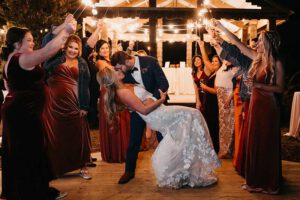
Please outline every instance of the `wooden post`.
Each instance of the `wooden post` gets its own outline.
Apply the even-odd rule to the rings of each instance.
[[[192,46],[193,42],[192,40],[187,38],[186,45],[186,65],[187,67],[191,67],[192,65]],[[192,34],[192,30],[188,29],[187,32],[187,34]],[[190,20],[187,20],[187,24],[191,23],[194,21]]]
[[[154,57],[157,57],[157,51],[156,36],[156,32],[157,18],[153,18],[156,16],[152,16],[154,17],[149,18],[149,23],[150,27],[149,34],[150,50],[150,55]],[[156,0],[149,0],[149,7],[152,8],[156,8]]]
[[[157,58],[160,65],[161,66],[163,66],[163,42],[164,41],[160,40],[156,42],[157,44]],[[158,22],[158,27],[162,26],[163,24],[162,19],[158,19],[157,24]]]
[[[116,52],[118,43],[118,40],[117,35],[118,35],[116,31],[113,31],[112,45],[111,43],[112,47],[112,53]]]
[[[86,32],[85,34],[86,28],[86,18],[83,18],[82,23],[82,38],[85,38],[86,36]]]

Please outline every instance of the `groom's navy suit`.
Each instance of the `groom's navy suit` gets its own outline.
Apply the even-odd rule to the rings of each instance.
[[[137,56],[140,66],[140,71],[143,83],[146,90],[153,94],[155,98],[159,99],[160,97],[159,88],[164,92],[168,91],[169,85],[167,79],[162,69],[159,65],[157,60],[155,58],[148,56]],[[146,124],[140,116],[135,112],[131,112],[130,131],[130,138],[126,158],[126,162],[125,171],[135,172],[136,164],[137,159],[140,148],[143,133],[145,129]],[[127,83],[131,83],[135,84],[136,80],[133,77],[131,72],[127,72],[125,75],[124,82]]]

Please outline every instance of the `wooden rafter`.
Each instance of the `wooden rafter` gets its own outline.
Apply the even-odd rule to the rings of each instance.
[[[185,19],[193,19],[197,17],[198,11],[196,8],[160,8],[138,7],[139,8],[133,7],[97,7],[98,13],[97,17],[100,18],[106,17],[109,18],[119,17],[130,18],[134,17],[147,18],[154,18]],[[284,10],[276,10],[268,8],[264,9],[239,9],[217,8],[211,8],[211,13],[213,17],[218,19],[220,18],[235,19],[239,20],[240,19],[267,19],[271,18],[276,19],[287,19],[291,12]],[[82,17],[91,16],[90,10],[85,10],[82,15]]]

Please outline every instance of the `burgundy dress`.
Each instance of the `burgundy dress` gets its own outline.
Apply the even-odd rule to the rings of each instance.
[[[48,153],[54,175],[60,175],[80,168],[90,161],[91,143],[89,135],[89,125],[86,117],[80,117],[80,111],[78,97],[78,83],[77,83],[79,72],[77,67],[70,68],[64,64],[59,64],[54,70],[47,82],[50,90],[50,98],[45,115],[46,127],[48,139]]]
[[[193,78],[194,82],[196,85],[198,90],[200,102],[201,102],[201,106],[200,111],[203,113],[206,106],[205,103],[206,105],[206,92],[203,91],[200,85],[200,82],[203,82],[204,84],[208,84],[207,83],[209,79],[209,77],[205,74],[204,70],[198,78],[197,73],[194,74]]]
[[[4,77],[8,84],[9,92],[5,99],[2,109],[3,125],[3,141],[2,145],[3,149],[2,162],[2,193],[8,200],[13,199],[24,200],[26,199],[43,200],[47,199],[47,195],[49,178],[49,173],[48,160],[46,155],[45,140],[45,130],[42,118],[43,109],[44,109],[46,93],[44,81],[44,72],[40,67],[36,67],[32,70],[27,71],[21,68],[19,64],[19,58],[21,54],[14,54],[9,62],[7,70],[7,77]]]
[[[100,143],[100,148],[102,160],[107,162],[114,163],[120,163],[125,161],[126,157],[127,148],[129,143],[130,129],[130,114],[128,110],[121,111],[118,115],[119,119],[119,123],[116,127],[112,127],[108,122],[107,118],[105,115],[104,97],[106,93],[106,90],[103,86],[100,90],[99,107],[99,121]]]
[[[248,122],[248,138],[246,150],[246,155],[245,176],[247,185],[256,191],[261,192],[275,193],[279,190],[281,175],[281,156],[280,117],[280,110],[278,100],[274,92],[270,92],[254,87],[252,90],[252,94],[249,107]],[[256,82],[265,83],[265,72],[262,72],[256,76]]]

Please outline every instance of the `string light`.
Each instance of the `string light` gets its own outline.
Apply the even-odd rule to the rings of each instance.
[[[173,29],[174,27],[174,25],[172,24],[170,24],[168,25],[169,29]]]
[[[92,12],[92,13],[94,16],[98,14],[98,12],[95,7],[94,9],[93,7]]]

